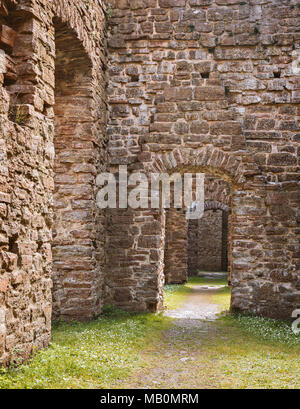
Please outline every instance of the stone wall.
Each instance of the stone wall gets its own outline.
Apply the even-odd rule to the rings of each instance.
[[[228,211],[226,211],[216,208],[216,210],[206,210],[201,220],[190,220],[188,226],[188,276],[196,276],[201,271],[211,271],[215,272],[222,271],[227,271],[231,268],[228,262]]]
[[[103,168],[104,158],[101,158],[101,130],[94,126],[94,118],[102,115],[102,122],[104,117],[100,110],[102,106],[97,107],[92,105],[100,103],[104,93],[104,82],[98,90],[99,94],[93,98],[93,87],[97,80],[93,81],[92,64],[81,43],[65,24],[58,22],[54,25],[55,31],[56,56],[55,63],[55,105],[54,110],[55,126],[54,147],[55,151],[54,168],[55,175],[54,184],[54,203],[53,252],[53,271],[54,297],[53,310],[55,317],[61,317],[67,319],[90,319],[101,312],[101,291],[103,275],[103,231],[96,231],[104,223],[100,220],[95,201],[95,175]],[[98,110],[93,112],[93,108]]]
[[[188,276],[188,236],[187,238],[188,230],[188,223],[184,209],[171,208],[167,210],[166,221],[166,230],[164,262],[164,266],[165,282],[168,284],[182,284],[187,282]]]
[[[196,220],[189,220],[188,223],[188,241],[187,258],[187,262],[188,276],[192,277],[193,276],[197,276],[199,271],[198,245],[199,241],[198,236],[198,230],[199,232],[198,223],[199,222],[196,218]]]
[[[108,7],[100,0],[0,0],[0,104],[1,108],[0,159],[1,268],[0,275],[0,362],[7,363],[28,358],[34,346],[38,348],[48,344],[50,337],[52,276],[53,282],[54,315],[69,319],[89,319],[99,314],[103,301],[134,311],[156,311],[163,308],[163,296],[166,225],[166,212],[161,209],[123,209],[101,213],[95,206],[96,175],[107,168],[106,144],[109,137],[110,171],[117,172],[120,164],[127,165],[129,172],[203,172],[226,182],[229,190],[217,189],[224,200],[230,199],[231,215],[228,226],[230,278],[232,285],[232,309],[289,319],[293,309],[300,307],[299,194],[299,116],[300,86],[298,61],[300,50],[298,1],[289,0],[108,0]],[[106,35],[106,15],[110,27]],[[108,56],[108,68],[106,73],[106,52]]]
[[[196,220],[191,219],[187,221],[184,209],[178,209],[172,208],[167,210],[166,225],[166,239],[164,259],[165,264],[164,269],[165,278],[167,283],[183,283],[187,281],[188,275],[197,275],[200,269],[208,269],[208,271],[219,271],[228,269],[227,251],[228,241],[228,233],[226,223],[222,216],[220,220],[213,218],[213,226],[209,226],[206,211],[203,218]],[[222,215],[227,218],[231,196],[230,187],[227,183],[211,175],[205,175],[204,186],[204,190],[205,210],[213,209],[216,210],[220,209]],[[205,253],[206,242],[208,244],[209,252]]]
[[[203,265],[203,256],[206,257],[202,250],[201,258],[199,257],[200,253],[200,247],[203,247],[207,241],[210,243],[209,247],[213,248],[216,241],[216,238],[214,232],[216,232],[216,236],[222,235],[221,243],[219,243],[219,249],[214,267],[211,267],[213,272],[220,270],[226,271],[229,269],[228,260],[228,226],[226,226],[226,222],[230,208],[231,200],[231,194],[230,185],[222,180],[211,175],[205,175],[204,195],[205,205],[204,221],[200,220],[189,220],[188,227],[188,276],[194,276],[198,275],[200,269],[205,269],[206,261]],[[222,222],[223,224],[220,231],[215,229],[211,229],[207,226],[211,234],[208,239],[206,230],[206,234],[200,233],[202,225],[205,225],[206,216],[206,211],[213,209],[223,211]],[[212,265],[211,260],[208,264]]]
[[[199,229],[198,236],[198,264],[199,270],[206,271],[212,271],[217,272],[222,270],[222,220],[223,212],[220,210],[212,211],[214,210],[207,210],[204,215],[199,222],[198,229]]]
[[[112,7],[109,35],[109,82],[108,89],[111,168],[114,172],[119,164],[127,164],[130,170],[196,172],[204,172],[221,178],[230,185],[232,213],[229,230],[229,241],[232,290],[232,308],[271,316],[290,317],[292,310],[299,305],[299,210],[299,79],[296,66],[300,47],[298,29],[300,11],[295,2],[276,0],[251,0],[243,2],[235,0],[133,0],[110,1]],[[113,277],[120,277],[127,282],[127,302],[121,305],[131,310],[133,305],[143,309],[149,305],[156,309],[162,307],[163,259],[162,238],[164,233],[162,215],[146,210],[136,215],[130,214],[131,222],[126,231],[126,240],[118,265],[110,268],[108,280],[111,296],[120,287]],[[123,219],[128,220],[125,209],[123,215],[114,219],[114,228],[109,241],[115,241]],[[155,226],[150,235],[143,232],[149,222]],[[143,287],[139,283],[139,277],[143,277]],[[147,286],[147,302],[143,297]],[[108,266],[112,262],[108,254]]]
[[[0,362],[5,364],[19,361],[29,357],[33,347],[39,348],[48,344],[50,337],[52,302],[51,290],[52,260],[51,250],[53,218],[55,217],[54,309],[56,314],[66,318],[87,319],[99,313],[103,270],[104,227],[103,220],[96,210],[94,196],[95,185],[94,178],[107,161],[105,157],[105,81],[104,77],[105,49],[104,41],[105,17],[101,0],[92,2],[64,0],[48,1],[28,0],[22,1],[1,1],[0,12],[1,26],[0,57],[1,173],[1,260],[0,283]],[[90,77],[87,81],[81,68],[75,62],[76,58]],[[72,69],[64,79],[62,71],[64,67]],[[54,109],[55,95],[57,99],[55,110],[57,121],[54,125]],[[53,188],[56,192],[55,203],[53,208]],[[59,232],[64,229],[63,239]]]

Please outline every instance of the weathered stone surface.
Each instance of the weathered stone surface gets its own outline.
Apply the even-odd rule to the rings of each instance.
[[[0,19],[2,38],[0,45],[0,213],[1,217],[0,324],[0,362],[6,364],[29,356],[33,346],[40,348],[48,344],[50,337],[52,298],[54,315],[68,319],[90,319],[101,312],[103,301],[133,311],[156,311],[163,308],[163,294],[166,235],[165,212],[159,209],[125,209],[100,212],[95,204],[97,174],[110,167],[114,173],[120,164],[128,164],[129,171],[162,172],[204,172],[225,181],[231,189],[217,200],[232,209],[228,229],[229,255],[229,273],[232,286],[232,308],[264,315],[289,318],[293,309],[299,308],[299,203],[299,110],[298,33],[300,9],[280,0],[241,2],[237,0],[122,0],[92,1],[2,0],[0,4]],[[183,243],[184,225],[178,236]],[[283,285],[288,285],[288,291],[281,291]],[[20,350],[20,358],[12,353]]]
[[[228,257],[229,247],[229,239],[228,224],[230,216],[230,186],[221,179],[206,174],[205,181],[205,211],[202,219],[189,220],[188,227],[188,275],[193,276],[198,275],[199,271],[230,271],[230,265]]]
[[[2,25],[0,29],[0,43],[1,41],[2,45],[7,46],[11,48],[13,48],[15,41],[17,33],[11,28],[3,24]]]
[[[166,236],[165,241],[164,268],[165,280],[167,284],[182,284],[187,282],[188,278],[188,222],[186,218],[185,210],[172,208],[167,210],[166,215]]]
[[[199,222],[198,229],[198,270],[205,271],[214,271],[214,272],[223,270],[222,259],[222,226],[223,212],[220,210],[212,211],[214,210],[207,210],[204,215]]]
[[[299,113],[297,102],[298,77],[293,71],[295,54],[293,48],[298,48],[297,24],[300,10],[280,1],[244,2],[237,0],[210,0],[162,1],[145,7],[141,21],[139,12],[129,4],[125,7],[114,4],[114,14],[110,20],[112,37],[119,36],[126,51],[113,48],[109,49],[109,63],[112,67],[110,100],[122,100],[122,111],[116,115],[114,109],[109,118],[109,127],[112,137],[110,144],[112,155],[116,144],[121,151],[121,157],[113,157],[112,164],[128,163],[134,169],[161,172],[203,172],[217,176],[230,185],[230,191],[217,200],[231,208],[228,230],[229,279],[232,283],[232,308],[240,310],[287,318],[299,303],[278,294],[278,283],[269,275],[273,271],[284,271],[288,274],[299,274],[299,262],[292,248],[299,235],[296,209],[299,205],[299,151],[298,124],[295,118]],[[168,273],[166,253],[168,236],[163,216],[145,210],[130,223],[135,243],[142,242],[147,228],[143,232],[143,225],[152,217],[161,224],[161,248],[155,248],[155,258],[151,254],[151,249],[143,248],[143,255],[134,245],[123,254],[118,265],[108,256],[108,263],[115,263],[106,280],[111,295],[114,291],[116,277],[123,275],[132,281],[131,290],[136,302],[121,303],[122,308],[134,309],[138,303],[142,310],[146,306],[143,282],[152,279],[155,283],[151,289],[151,305],[162,306],[163,268]],[[123,98],[131,87],[132,79],[127,67],[134,67],[135,85],[141,90],[138,109]],[[130,33],[124,34],[118,27],[125,9]],[[285,204],[276,204],[269,200],[269,195],[275,198],[280,191]],[[275,235],[268,233],[274,224],[286,228]],[[289,294],[300,294],[292,281]],[[118,219],[111,235],[118,235]],[[175,249],[171,256],[178,261]],[[182,251],[184,265],[185,249],[183,244]]]
[[[55,315],[67,319],[90,319],[101,311],[101,290],[103,275],[103,251],[104,236],[103,219],[95,205],[94,180],[97,174],[105,165],[105,118],[104,91],[105,83],[103,69],[105,51],[101,45],[104,37],[105,13],[100,1],[89,8],[86,2],[60,1],[51,2],[42,0],[36,2],[1,1],[0,16],[1,35],[0,42],[1,55],[0,94],[1,149],[0,168],[1,236],[0,305],[0,363],[7,364],[20,361],[29,357],[33,347],[38,348],[47,346],[50,340],[52,305],[52,287],[54,281],[54,295],[53,311]],[[91,33],[90,20],[92,15],[95,33]],[[54,110],[54,95],[57,103]],[[52,266],[52,251],[55,257]]]

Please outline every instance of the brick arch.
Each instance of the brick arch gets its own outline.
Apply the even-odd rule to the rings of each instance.
[[[204,206],[204,211],[215,210],[221,210],[228,213],[230,211],[230,207],[218,201],[214,200],[215,201],[205,201]]]
[[[87,32],[84,21],[81,16],[80,12],[72,3],[74,2],[71,0],[55,0],[46,5],[50,8],[53,20],[58,19],[63,23],[67,25],[69,29],[73,31],[82,44],[83,47],[88,55],[93,55],[93,59],[97,61],[94,63],[102,65],[100,56],[94,52],[99,47],[97,44],[97,37],[100,38],[103,30],[99,26],[97,31],[95,31],[93,36],[89,35]],[[90,19],[97,16],[98,17],[104,17],[104,13],[100,16],[100,12],[97,13],[95,9],[91,8],[89,11],[89,15]]]
[[[261,226],[260,237],[251,230],[251,222],[255,225],[261,223],[261,215],[265,210],[263,192],[257,192],[252,184],[246,182],[246,176],[250,174],[256,174],[260,171],[253,166],[250,159],[244,160],[230,152],[226,152],[210,146],[206,146],[198,149],[177,148],[170,152],[153,155],[151,163],[145,164],[146,173],[154,172],[163,173],[188,172],[193,173],[202,172],[213,176],[217,176],[227,182],[231,187],[232,228],[230,234],[230,272],[229,276],[232,283],[232,306],[237,309],[247,305],[251,305],[251,296],[246,300],[242,297],[244,284],[240,277],[247,274],[255,275],[260,264],[259,253],[251,250],[253,245],[263,250],[264,242],[264,226]],[[126,217],[121,211],[114,213],[113,224],[117,224],[112,230],[118,232],[124,228],[126,222],[126,240],[122,240],[122,248],[116,251],[113,247],[120,242],[120,238],[112,235],[108,252],[108,264],[113,272],[107,281],[106,302],[115,304],[122,308],[130,310],[157,311],[163,308],[164,304],[163,293],[165,278],[165,259],[164,254],[166,239],[166,212],[162,209],[150,209],[134,211],[130,209]],[[122,286],[120,276],[129,284],[125,290]],[[121,258],[121,263],[115,261],[117,253]],[[250,242],[244,244],[243,239]]]
[[[200,172],[219,177],[230,185],[231,198],[230,202],[232,223],[229,238],[230,279],[232,283],[232,307],[238,309],[249,305],[253,306],[250,294],[247,300],[242,297],[244,284],[240,277],[247,274],[255,275],[260,265],[259,252],[251,250],[253,245],[257,246],[263,253],[264,241],[264,226],[261,226],[259,238],[252,230],[251,224],[261,225],[261,216],[265,211],[265,207],[263,191],[257,191],[253,184],[248,182],[253,176],[261,173],[246,152],[240,153],[226,152],[218,148],[208,145],[197,149],[189,148],[182,146],[168,152],[151,154],[149,162],[145,162],[143,166],[146,174],[155,173],[196,173]],[[126,238],[121,244],[125,248],[114,250],[115,243],[120,243],[120,239],[112,235],[108,252],[108,264],[113,272],[107,281],[106,302],[115,304],[122,308],[130,310],[157,311],[164,307],[163,288],[165,280],[165,259],[164,254],[166,239],[166,212],[162,209],[129,210],[126,219]],[[125,221],[124,213],[115,211],[114,216],[115,231],[119,232]],[[125,291],[120,284],[120,276],[129,283]],[[117,254],[121,256],[122,262],[114,261]],[[250,242],[244,244],[243,239]]]
[[[253,177],[261,172],[246,152],[240,153],[226,152],[218,148],[208,145],[197,149],[182,147],[164,153],[152,154],[151,161],[144,164],[145,173],[196,173],[200,172],[219,177],[230,185],[230,198],[231,216],[229,238],[229,279],[232,284],[232,309],[254,309],[250,290],[247,294],[247,299],[243,296],[245,283],[242,278],[247,275],[255,277],[261,265],[260,255],[264,253],[265,227],[262,223],[261,215],[266,213],[263,189],[258,190],[253,183],[249,183]],[[126,249],[122,250],[122,257],[125,261],[124,267],[119,263],[113,269],[115,279],[110,276],[108,283],[108,296],[107,301],[129,310],[139,310],[158,311],[164,307],[163,290],[165,279],[164,265],[165,261],[164,253],[166,236],[166,212],[162,209],[146,209],[148,210],[129,211],[125,221],[130,225],[126,230],[128,236],[124,245]],[[120,277],[124,277],[129,283],[126,292],[120,288]],[[260,226],[259,236],[252,226]],[[120,220],[124,221],[124,214],[119,218],[115,217],[116,223]],[[115,262],[110,257],[108,262],[110,266]],[[115,254],[112,248],[109,253]],[[252,250],[253,246],[259,250]]]
[[[249,171],[249,164],[251,164],[251,174],[259,174],[260,172],[259,168],[248,157],[247,168],[245,165],[245,160],[243,161],[234,154],[230,152],[225,152],[218,148],[209,145],[204,147],[196,149],[187,148],[183,147],[177,148],[170,152],[155,155],[149,167],[149,171],[154,172],[164,172],[168,173],[173,172],[180,168],[184,171],[187,171],[195,169],[199,172],[203,171],[220,177],[231,184],[238,186],[244,184],[246,180],[246,175],[250,174]]]

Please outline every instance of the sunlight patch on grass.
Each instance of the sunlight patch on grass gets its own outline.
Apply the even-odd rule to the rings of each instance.
[[[218,290],[218,293],[212,296],[211,299],[212,303],[215,304],[219,305],[221,307],[221,311],[229,311],[230,309],[230,300],[231,296],[230,292],[230,288],[226,285],[226,287],[224,287]]]
[[[165,307],[169,310],[173,310],[178,308],[182,306],[185,302],[186,298],[191,292],[192,291],[188,284],[182,285],[172,284],[168,284],[170,285],[165,285],[164,290],[164,299]]]
[[[164,289],[165,305],[167,309],[172,310],[176,309],[182,306],[185,301],[187,296],[191,293],[194,286],[227,286],[221,289],[220,289],[219,293],[212,297],[212,302],[216,304],[221,305],[222,310],[229,310],[230,304],[230,290],[227,282],[227,278],[218,276],[212,278],[202,277],[196,276],[198,277],[189,277],[188,282],[182,285],[175,284],[171,284],[165,285]]]
[[[198,276],[194,277],[190,277],[187,284],[188,286],[199,285],[219,286],[220,285],[228,285],[227,277],[226,276],[222,277],[219,276],[208,278],[204,276]]]
[[[213,278],[213,273],[211,273],[211,277],[208,278],[204,276],[190,277],[186,287],[192,288],[196,285],[211,286],[225,286],[219,289],[217,294],[211,296],[211,302],[220,306],[222,311],[229,311],[230,307],[230,290],[227,279],[226,275],[222,276],[217,275]]]

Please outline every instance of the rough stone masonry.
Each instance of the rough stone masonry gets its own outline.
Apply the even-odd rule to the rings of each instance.
[[[33,348],[47,346],[50,338],[51,316],[67,319],[88,320],[100,314],[104,302],[132,311],[156,311],[163,308],[163,287],[165,280],[165,268],[176,254],[171,251],[169,236],[177,249],[176,237],[184,243],[184,212],[173,213],[172,217],[163,209],[121,209],[101,211],[96,207],[96,176],[103,171],[117,172],[119,165],[127,165],[130,172],[203,172],[228,187],[210,199],[230,208],[228,231],[228,254],[232,296],[232,309],[274,317],[289,318],[293,310],[300,307],[299,184],[300,131],[299,127],[300,77],[299,0],[0,0],[0,205],[1,223],[0,318],[0,363],[7,364],[29,358]],[[180,232],[171,232],[178,225]]]

